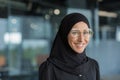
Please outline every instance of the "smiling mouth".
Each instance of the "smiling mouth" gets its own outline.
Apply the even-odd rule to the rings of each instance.
[[[75,44],[77,48],[83,48],[84,46],[84,45],[80,43],[76,43],[78,44]]]

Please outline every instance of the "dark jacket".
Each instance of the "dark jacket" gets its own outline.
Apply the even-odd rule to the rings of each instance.
[[[88,61],[86,63],[82,64],[80,70],[81,74],[77,75],[72,74],[64,71],[57,67],[53,64],[48,61],[47,61],[42,64],[41,65],[39,69],[39,80],[100,80],[99,71],[98,63],[93,59],[89,58],[88,57]]]

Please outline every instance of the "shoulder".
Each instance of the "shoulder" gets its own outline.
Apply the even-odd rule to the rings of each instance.
[[[41,63],[39,67],[39,69],[42,69],[40,70],[44,69],[47,64],[47,61],[46,61],[42,63]]]
[[[52,64],[48,61],[47,60],[45,61],[41,64],[40,64],[39,68],[39,72],[44,72],[46,70],[52,70],[53,68],[53,64]]]
[[[91,65],[96,65],[94,66],[99,67],[98,61],[92,58],[88,57],[88,61],[89,61],[93,64]]]
[[[98,61],[92,58],[88,57],[88,60],[91,62],[92,66],[92,70],[94,68],[96,72],[96,80],[100,80],[100,76],[99,63],[97,62]]]
[[[40,64],[39,69],[43,69],[47,67],[51,67],[53,65],[47,61],[44,61],[44,62]]]
[[[53,78],[54,74],[53,70],[54,71],[53,69],[53,65],[48,61],[46,61],[42,63],[39,67],[39,80],[49,80],[47,79],[52,80],[53,80],[54,76]]]

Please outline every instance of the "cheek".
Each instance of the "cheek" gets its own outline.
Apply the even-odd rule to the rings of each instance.
[[[68,36],[68,42],[70,46],[71,46],[75,43],[79,42],[78,38],[73,37],[69,35]],[[84,38],[82,42],[82,44],[83,42],[85,46],[87,46],[90,40],[89,36],[88,38]]]
[[[90,38],[86,38],[88,39],[84,39],[84,42],[86,43],[86,47],[87,46],[90,40]]]
[[[88,44],[89,40],[90,39],[85,39],[84,42],[85,40]]]
[[[79,42],[77,38],[69,37],[68,40],[69,43],[74,43]],[[90,40],[89,37],[88,39],[84,39],[83,42],[84,43],[88,44]]]
[[[75,40],[72,36],[68,35],[68,42],[70,46],[73,42],[75,42]]]

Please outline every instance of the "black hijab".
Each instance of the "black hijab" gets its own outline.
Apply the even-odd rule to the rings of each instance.
[[[85,50],[83,53],[79,54],[74,51],[73,50],[69,45],[68,42],[67,37],[69,32],[73,26],[74,25],[79,22],[81,21],[85,22],[88,26],[90,28],[89,22],[88,22],[87,18],[83,15],[79,13],[73,13],[66,15],[61,22],[59,29],[56,36],[51,50],[50,57],[48,59],[49,63],[50,62],[60,69],[64,71],[69,72],[69,73],[78,75],[80,73],[79,69],[81,65],[87,62],[87,58],[85,52]]]

